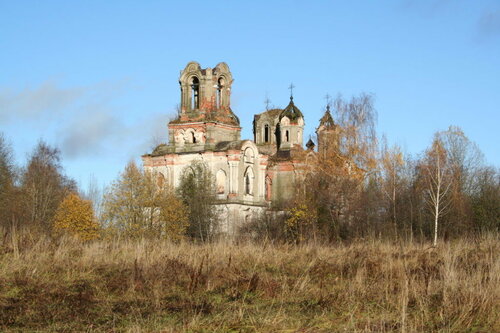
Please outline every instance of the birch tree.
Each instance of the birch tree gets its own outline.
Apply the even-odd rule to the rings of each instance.
[[[438,231],[440,219],[446,212],[451,202],[449,197],[449,193],[452,185],[451,170],[447,153],[440,138],[436,135],[431,147],[431,148],[427,150],[422,166],[425,186],[425,200],[430,210],[434,220],[433,245],[436,246],[438,237]]]

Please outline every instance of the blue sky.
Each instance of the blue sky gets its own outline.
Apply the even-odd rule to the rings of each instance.
[[[390,143],[400,143],[408,153],[418,154],[430,144],[433,133],[453,125],[460,126],[468,137],[479,145],[489,163],[500,167],[500,1],[416,1],[139,1],[0,1],[0,130],[13,145],[17,162],[21,164],[40,138],[61,149],[66,173],[85,186],[91,174],[103,185],[115,179],[128,161],[150,151],[154,143],[165,139],[167,122],[179,100],[178,75],[189,61],[196,60],[204,67],[213,67],[219,62],[227,62],[233,74],[232,109],[241,119],[243,138],[252,138],[251,127],[253,114],[263,112],[266,93],[274,105],[284,107],[288,103],[290,81],[295,85],[294,100],[306,116],[306,138],[312,134],[324,109],[326,94],[349,96],[373,92],[378,113],[378,134],[385,133]]]

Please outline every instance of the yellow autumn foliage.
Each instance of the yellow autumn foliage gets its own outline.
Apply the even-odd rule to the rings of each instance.
[[[76,193],[72,193],[67,195],[58,207],[54,218],[53,229],[54,234],[59,235],[66,233],[77,237],[85,241],[91,240],[99,238],[99,226],[95,218],[91,202],[80,198]]]
[[[164,238],[168,238],[172,240],[179,240],[183,238],[189,225],[188,212],[187,206],[171,191],[167,191],[162,195],[163,199],[158,203],[159,207],[159,219],[158,223],[159,229],[159,234]]]
[[[317,215],[314,209],[313,209],[308,205],[304,203],[298,203],[288,211],[289,215],[285,222],[285,230],[288,235],[290,239],[297,243],[304,241],[309,234],[314,233],[315,226],[317,218]]]
[[[175,194],[171,188],[157,182],[157,174],[140,169],[131,161],[117,180],[112,183],[104,198],[103,209],[103,219],[106,223],[105,233],[111,237],[118,235],[134,238],[158,238],[178,240],[184,237],[189,224],[187,207]]]

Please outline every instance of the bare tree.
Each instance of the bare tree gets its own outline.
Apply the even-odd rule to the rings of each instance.
[[[339,149],[341,154],[351,159],[358,167],[362,168],[366,171],[376,169],[377,139],[375,127],[377,119],[377,113],[374,107],[373,95],[362,93],[360,96],[352,97],[350,101],[345,100],[339,95],[333,102],[335,114],[335,119],[340,127]]]
[[[425,191],[427,195],[426,195],[425,199],[430,208],[434,221],[434,227],[433,246],[437,245],[439,219],[447,210],[451,202],[448,195],[452,184],[451,171],[447,154],[442,142],[437,133],[430,149],[427,150],[423,163],[421,167],[424,173],[424,177],[426,186]]]
[[[25,221],[28,225],[36,228],[44,232],[50,232],[51,229],[52,219],[59,204],[68,193],[72,192],[76,192],[76,183],[71,179],[64,175],[60,161],[60,151],[56,148],[51,147],[41,140],[31,155],[21,178],[21,188],[23,196],[23,200],[24,210],[27,215]]]
[[[13,159],[12,148],[6,141],[2,133],[0,133],[0,208],[0,225],[9,228],[13,222],[13,210],[15,202],[14,198],[15,192],[15,187],[14,183],[16,174]]]
[[[400,147],[396,145],[390,148],[387,145],[384,137],[384,145],[382,151],[381,162],[380,160],[382,179],[381,188],[385,198],[389,203],[389,209],[391,212],[391,221],[393,225],[395,237],[399,236],[398,235],[397,206],[397,197],[400,192],[402,179],[402,174],[405,162]]]
[[[90,201],[91,201],[95,215],[99,220],[102,213],[102,202],[104,191],[104,187],[100,186],[97,179],[94,174],[90,174],[86,190],[83,191],[82,197]]]

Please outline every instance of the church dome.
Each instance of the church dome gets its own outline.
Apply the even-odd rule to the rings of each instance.
[[[290,102],[286,108],[280,113],[279,120],[281,121],[282,118],[286,116],[287,117],[293,122],[298,120],[299,118],[303,118],[303,114],[302,113],[297,106],[296,107],[293,101],[293,96],[290,97]]]

